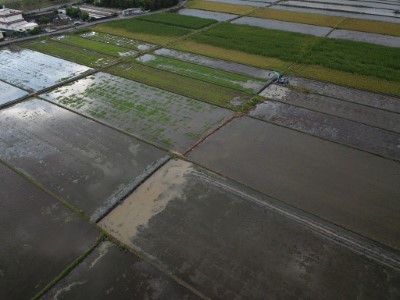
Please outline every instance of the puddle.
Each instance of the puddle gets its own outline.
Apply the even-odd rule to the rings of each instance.
[[[145,63],[146,62],[152,61],[156,59],[156,56],[151,54],[145,54],[145,55],[139,57],[135,60]]]
[[[209,19],[213,19],[219,21],[225,21],[230,20],[237,17],[238,15],[226,13],[208,11],[195,9],[191,9],[183,8],[185,9],[181,9],[176,13],[183,15],[185,15],[197,17]]]
[[[133,51],[128,51],[126,52],[118,52],[118,55],[121,57],[126,57],[133,56],[137,54],[137,52]]]
[[[328,294],[357,295],[360,289],[379,295],[389,295],[397,282],[398,273],[363,257],[319,235],[272,209],[268,205],[271,200],[245,187],[214,174],[190,163],[178,160],[169,162],[141,186],[127,199],[99,224],[117,240],[137,251],[143,253],[153,261],[212,299],[253,299],[274,298],[276,294],[285,299],[292,299],[292,290],[298,290],[307,299],[318,298],[321,290]],[[388,271],[394,276],[388,281],[381,279]],[[378,292],[373,284],[377,280],[382,283]],[[232,166],[236,163],[223,160],[226,165]],[[163,210],[159,211],[158,201],[162,202]],[[156,212],[151,212],[152,206],[156,206]],[[150,217],[142,220],[144,214]],[[253,147],[255,143],[245,144]],[[257,131],[253,138],[261,132]]]
[[[392,47],[400,47],[400,37],[396,37],[387,35],[378,34],[362,32],[347,30],[340,30],[336,29],[330,33],[328,37],[330,38],[343,39],[347,39],[357,41],[370,43],[387,46]]]
[[[2,185],[0,192],[1,205],[0,216],[0,235],[2,236],[0,272],[0,299],[30,299],[77,258],[93,245],[99,234],[96,229],[71,210],[25,179],[0,163],[0,181]]]
[[[28,92],[15,87],[11,85],[4,82],[0,81],[0,92],[1,96],[0,101],[0,106],[7,103],[22,97],[28,94]]]
[[[194,294],[180,285],[146,262],[140,259],[135,255],[127,251],[108,241],[101,243],[98,247],[65,277],[47,292],[41,299],[77,299],[81,298],[92,299],[119,299],[119,300],[136,298],[139,299],[198,299]]]
[[[324,36],[330,32],[333,28],[327,27],[319,26],[304,24],[288,22],[275,20],[264,19],[252,17],[242,17],[231,22],[237,24],[242,24],[264,28],[276,30],[295,32],[299,33],[308,34],[316,36]]]
[[[90,215],[105,205],[109,205],[109,199],[113,197],[147,171],[148,167],[165,156],[164,152],[142,142],[59,107],[43,101],[34,99],[30,101],[21,103],[0,111],[0,141],[0,158],[5,161],[25,172],[50,191]]]
[[[174,50],[170,49],[163,48],[155,51],[154,53],[162,56],[166,56],[197,64],[211,67],[222,70],[227,71],[243,74],[262,79],[270,80],[275,78],[274,72],[269,70],[262,69],[249,66],[237,63],[230,62],[218,59],[211,58],[204,56],[181,51]]]
[[[105,73],[97,73],[92,76],[59,88],[41,96],[56,103],[64,106],[133,134],[167,149],[183,151],[196,141],[207,131],[218,124],[232,113],[228,110],[224,109],[140,83]]]
[[[47,87],[49,87],[62,81],[82,74],[90,70],[88,67],[74,63],[61,59],[30,50],[12,51],[5,49],[0,51],[0,59],[2,63],[0,67],[0,80],[10,83],[23,89],[37,91]]]

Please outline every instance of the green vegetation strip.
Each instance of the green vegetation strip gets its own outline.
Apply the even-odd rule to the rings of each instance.
[[[144,21],[176,26],[191,29],[200,29],[217,22],[216,20],[202,18],[171,13],[160,13],[138,17],[137,19]]]
[[[116,62],[116,59],[112,57],[106,55],[76,47],[59,43],[54,41],[48,40],[41,40],[36,39],[34,40],[19,43],[20,46],[61,58],[67,60],[91,67],[100,68],[107,66]]]
[[[193,31],[188,29],[170,25],[162,24],[151,22],[142,21],[134,19],[123,19],[125,20],[120,20],[103,23],[90,27],[91,30],[98,31],[140,40],[147,41],[153,43],[164,43],[174,39],[181,36],[191,33]]]
[[[266,82],[248,76],[220,70],[208,67],[186,62],[171,58],[155,55],[146,55],[142,58],[137,58],[144,64],[161,69],[182,75],[198,79],[220,85],[246,92],[253,93],[257,93]]]
[[[182,95],[203,101],[220,106],[232,109],[238,109],[230,102],[234,99],[240,99],[245,102],[253,96],[251,94],[247,94],[228,88],[219,86],[206,82],[183,76],[169,72],[138,64],[130,63],[121,63],[105,70],[115,75],[138,81],[150,85],[154,86]]]
[[[285,61],[297,62],[301,64],[318,65],[327,68],[357,74],[376,77],[388,80],[396,81],[400,81],[400,49],[359,42],[316,37],[303,34],[257,28],[250,26],[226,23],[221,23],[190,38],[196,42],[208,44],[222,48],[231,49],[267,57],[273,57]]]
[[[121,56],[124,54],[130,54],[132,55],[136,53],[130,49],[125,48],[118,46],[104,43],[92,40],[77,36],[73,35],[65,35],[53,38],[53,40],[63,43],[82,48],[98,52],[104,54],[112,56]]]

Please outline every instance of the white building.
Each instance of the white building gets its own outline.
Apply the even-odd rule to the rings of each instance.
[[[22,12],[21,11],[5,8],[3,5],[3,7],[0,11],[0,30],[15,31],[23,32],[34,29],[34,28],[38,27],[38,24],[34,23],[30,23],[24,20],[22,16]]]

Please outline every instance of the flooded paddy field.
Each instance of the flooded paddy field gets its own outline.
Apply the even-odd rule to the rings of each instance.
[[[205,0],[208,2],[214,2],[231,4],[238,5],[242,5],[258,7],[266,7],[270,5],[275,1],[265,2],[254,1],[240,0],[220,0],[216,1],[212,0]]]
[[[31,40],[20,43],[22,47],[37,51],[57,57],[91,67],[96,68],[101,68],[107,66],[116,62],[117,58],[71,45],[63,44],[50,39],[45,39],[43,40]]]
[[[0,80],[19,87],[26,90],[32,90],[37,91],[82,74],[90,70],[90,68],[38,52],[30,50],[18,48],[14,50],[8,48],[0,50],[1,71],[0,74]]]
[[[400,238],[398,229],[400,225],[398,200],[400,195],[400,166],[398,162],[314,137],[302,133],[254,119],[243,117],[232,121],[203,142],[188,156],[191,160],[210,169],[249,186],[267,195],[362,235],[398,250],[400,249]]]
[[[322,37],[328,34],[333,28],[328,27],[297,23],[287,22],[283,21],[266,19],[251,17],[241,17],[231,22],[237,24],[241,24],[253,26],[270,29],[287,31],[308,34]]]
[[[352,146],[360,149],[400,161],[400,133],[385,130],[325,114],[275,101],[266,101],[257,105],[255,109],[250,112],[249,115],[260,119],[316,136],[339,143]]]
[[[183,15],[193,16],[203,18],[209,19],[213,19],[219,21],[226,21],[238,17],[238,15],[226,13],[217,12],[201,10],[197,9],[193,9],[183,8],[185,9],[181,9],[176,13]]]
[[[362,289],[364,299],[388,298],[400,295],[397,284],[400,278],[397,271],[378,263],[334,242],[325,235],[312,231],[303,223],[293,219],[290,211],[283,209],[276,202],[241,185],[214,174],[191,163],[179,160],[172,160],[162,167],[147,181],[135,191],[120,205],[101,221],[100,225],[116,239],[136,251],[147,254],[152,261],[165,267],[173,274],[200,292],[204,298],[217,299],[263,299],[267,295],[272,298],[295,299],[329,299],[333,294],[341,298],[355,298]]]
[[[291,77],[289,82],[290,86],[306,92],[323,95],[334,98],[340,99],[344,101],[352,102],[367,106],[369,106],[392,112],[400,113],[400,98],[395,97],[383,94],[375,93],[334,84],[327,82],[319,81],[305,78],[295,77]]]
[[[0,103],[0,107],[3,105],[22,97],[28,94],[28,92],[9,84],[2,81],[0,81],[0,90],[1,94]]]
[[[197,79],[205,81],[250,93],[257,93],[265,86],[266,82],[243,75],[220,70],[205,66],[195,64],[167,57],[150,54],[146,54],[136,59],[136,60],[146,65]]]
[[[62,43],[89,50],[101,53],[107,55],[120,57],[129,56],[134,56],[137,52],[131,49],[118,46],[111,44],[100,42],[93,40],[84,38],[79,36],[71,35],[63,35],[52,38],[56,41]]]
[[[19,169],[56,195],[91,216],[95,219],[116,202],[126,189],[130,190],[165,157],[165,152],[90,120],[54,105],[40,100],[35,99],[12,106],[0,111],[0,125],[2,129],[0,133],[0,159]]]
[[[400,47],[400,37],[396,37],[392,36],[373,33],[362,32],[349,30],[345,30],[335,29],[328,36],[329,38],[346,39],[357,41],[370,43],[387,46],[392,47]]]
[[[247,65],[205,56],[182,51],[163,48],[157,49],[154,53],[158,55],[179,59],[180,60],[189,62],[214,68],[221,70],[242,74],[246,75],[260,79],[268,80],[272,80],[276,78],[276,73],[270,70],[263,69],[254,67]]]
[[[148,50],[155,46],[155,45],[136,40],[131,39],[124,37],[105,33],[92,31],[91,31],[81,34],[80,36],[88,39],[100,42],[117,46],[121,47],[128,48],[138,51],[143,51]]]
[[[332,10],[320,9],[302,7],[294,6],[289,6],[281,5],[277,4],[270,7],[274,9],[283,10],[297,12],[304,12],[320,14],[336,16],[341,16],[345,17],[361,19],[370,20],[381,21],[385,22],[400,23],[400,18],[394,17],[390,17],[375,15],[363,14],[355,12],[348,12]]]
[[[77,81],[59,88],[41,96],[44,98],[85,115],[101,121],[130,133],[166,149],[183,151],[209,130],[217,125],[233,113],[230,111],[150,86],[105,73],[99,73]]]
[[[200,299],[190,291],[167,276],[160,271],[135,255],[108,241],[104,241],[76,268],[44,295],[41,299],[77,299],[81,298],[92,299],[154,299],[158,300],[167,299]]]
[[[0,250],[0,299],[30,299],[42,289],[55,277],[77,258],[95,244],[96,238],[101,235],[96,229],[71,210],[24,178],[4,165],[0,163],[0,180],[1,184],[0,195],[0,235],[2,240]],[[3,124],[0,130],[4,131]],[[4,140],[0,139],[1,146]]]
[[[396,13],[395,14],[395,9],[378,8],[370,7],[362,7],[357,5],[351,6],[344,5],[338,4],[322,3],[299,1],[283,1],[278,3],[280,5],[298,7],[302,7],[319,9],[334,10],[348,12],[353,12],[361,14],[368,14],[381,16],[392,17],[398,17]]]
[[[277,100],[281,102],[298,106],[320,112],[343,118],[353,121],[400,133],[400,114],[389,111],[383,110],[373,107],[366,106],[352,101],[345,101],[336,98],[300,91],[302,90],[293,89],[280,85],[272,84],[259,94],[271,100]]]

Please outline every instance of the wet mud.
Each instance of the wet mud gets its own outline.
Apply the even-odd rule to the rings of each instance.
[[[94,118],[142,138],[163,148],[183,151],[209,130],[231,114],[231,111],[163,90],[133,81],[105,73],[98,73],[94,75],[77,81],[59,88],[41,96],[44,98],[90,117]]]
[[[59,299],[108,299],[112,300],[117,299],[121,300],[126,299],[184,299],[200,299],[187,289],[175,282],[155,268],[133,254],[122,249],[109,241],[105,241],[100,244],[85,260],[41,298],[42,300]]]
[[[189,156],[191,160],[212,170],[243,183],[278,200],[289,204],[364,236],[400,251],[400,234],[396,228],[400,228],[400,209],[398,203],[400,195],[400,163],[383,158],[282,127],[245,117],[232,121],[198,146]]]
[[[355,298],[361,294],[363,299],[394,298],[400,295],[399,285],[400,275],[397,271],[374,262],[343,247],[310,230],[293,220],[264,205],[265,196],[254,197],[254,192],[238,184],[218,176],[188,162],[174,160],[164,166],[100,223],[103,228],[116,238],[137,251],[144,253],[155,262],[164,266],[172,273],[212,299],[300,299],[330,299],[333,294],[342,300]],[[136,223],[137,216],[147,216],[140,221]]]
[[[300,90],[290,88],[282,85],[272,84],[259,94],[271,100],[277,100],[281,102],[328,114],[383,129],[400,133],[400,114],[374,108],[356,103],[356,101],[351,102],[327,96],[304,92]]]
[[[209,19],[213,19],[219,21],[225,21],[230,20],[237,17],[238,15],[226,13],[217,12],[201,10],[197,9],[191,9],[183,8],[185,9],[181,9],[176,13],[183,15],[185,15],[197,17]]]
[[[33,100],[15,105],[0,112],[0,158],[29,175],[47,189],[76,207],[91,215],[104,206],[110,206],[112,201],[116,201],[115,196],[135,182],[136,178],[141,177],[144,172],[148,172],[156,162],[165,156],[165,152],[66,110],[44,101]]]
[[[0,234],[1,238],[0,253],[0,299],[30,299],[44,287],[70,264],[92,246],[100,234],[97,230],[75,213],[19,175],[0,163]]]
[[[260,119],[316,136],[332,141],[350,146],[400,161],[400,134],[369,126],[333,116],[286,104],[274,101],[265,101],[252,110],[249,115]]]

